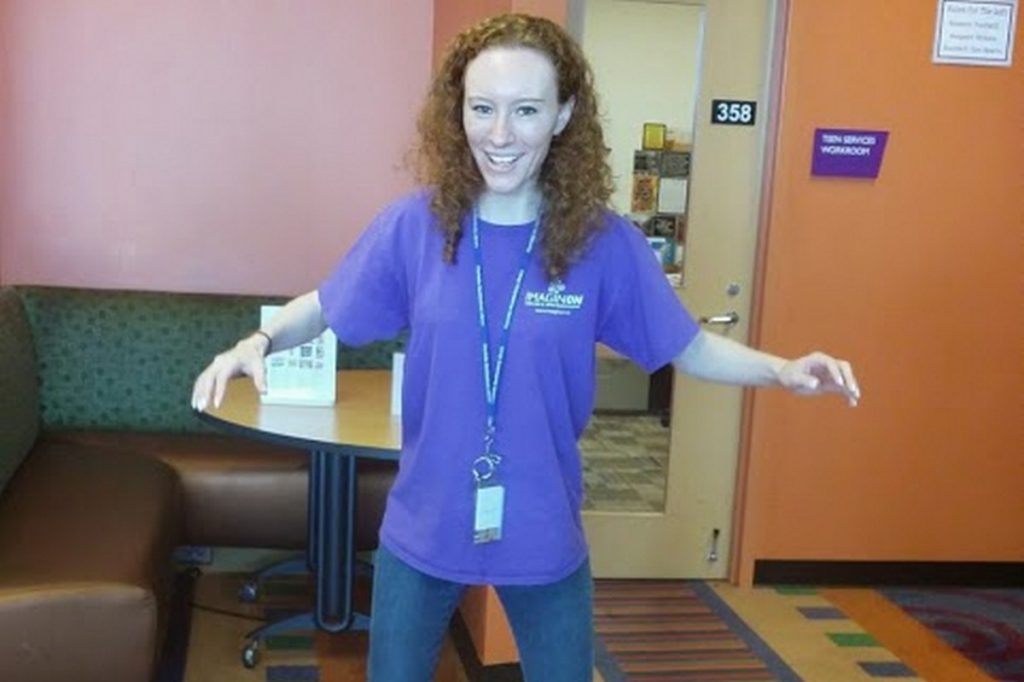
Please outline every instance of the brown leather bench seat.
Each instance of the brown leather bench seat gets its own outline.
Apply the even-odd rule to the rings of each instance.
[[[156,601],[168,596],[172,569],[167,559],[180,536],[181,492],[175,472],[157,459],[128,456],[120,452],[44,440],[37,441],[31,454],[8,482],[0,501],[0,679],[22,682],[48,682],[62,679],[90,682],[149,679],[164,633],[166,608]]]
[[[212,355],[250,328],[260,297],[0,286],[0,483],[0,682],[144,682],[153,678],[164,637],[171,591],[172,549],[181,544],[296,549],[306,547],[307,452],[211,432],[188,408],[191,380]],[[375,547],[385,499],[397,466],[393,461],[359,463],[357,548]],[[348,367],[388,367],[390,346],[343,354]]]
[[[306,547],[307,515],[308,456],[305,451],[233,436],[204,434],[163,434],[115,431],[70,431],[50,433],[47,439],[65,443],[97,446],[143,457],[156,457],[175,470],[182,484],[184,522],[181,543],[190,545],[265,547],[300,550]],[[358,462],[357,491],[359,510],[355,545],[361,550],[376,548],[386,498],[396,472],[396,463],[365,460]]]

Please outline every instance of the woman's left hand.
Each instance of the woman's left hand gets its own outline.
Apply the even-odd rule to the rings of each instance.
[[[850,363],[819,352],[815,352],[808,355],[786,362],[779,371],[779,381],[782,386],[800,395],[817,395],[832,393],[844,395],[847,399],[850,406],[856,406],[861,396],[860,390]]]

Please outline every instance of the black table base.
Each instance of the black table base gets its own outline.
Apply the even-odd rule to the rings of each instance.
[[[313,612],[300,614],[260,627],[247,635],[248,641],[242,652],[242,660],[246,667],[254,667],[258,660],[259,644],[268,637],[284,632],[318,629],[333,633],[349,630],[369,630],[369,616],[354,611],[352,602],[355,567],[355,519],[357,496],[355,454],[333,451],[313,450],[310,457],[307,555],[304,562],[316,577],[316,604]],[[299,567],[293,563],[287,567],[289,572]]]

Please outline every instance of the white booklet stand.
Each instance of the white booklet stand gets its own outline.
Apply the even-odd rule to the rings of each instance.
[[[318,337],[307,343],[283,351],[271,353],[266,359],[267,373],[267,392],[261,396],[261,403],[294,405],[331,406],[336,402],[336,367],[337,341],[334,333],[328,328]],[[261,326],[266,324],[282,306],[261,306]]]

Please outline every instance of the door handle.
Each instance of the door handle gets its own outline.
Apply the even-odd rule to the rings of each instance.
[[[738,313],[734,311],[729,312],[721,315],[705,316],[700,317],[699,320],[700,324],[730,326],[739,323],[740,317]]]
[[[705,559],[709,562],[717,562],[719,557],[718,552],[718,543],[720,535],[720,529],[714,527],[712,534],[709,550]]]

